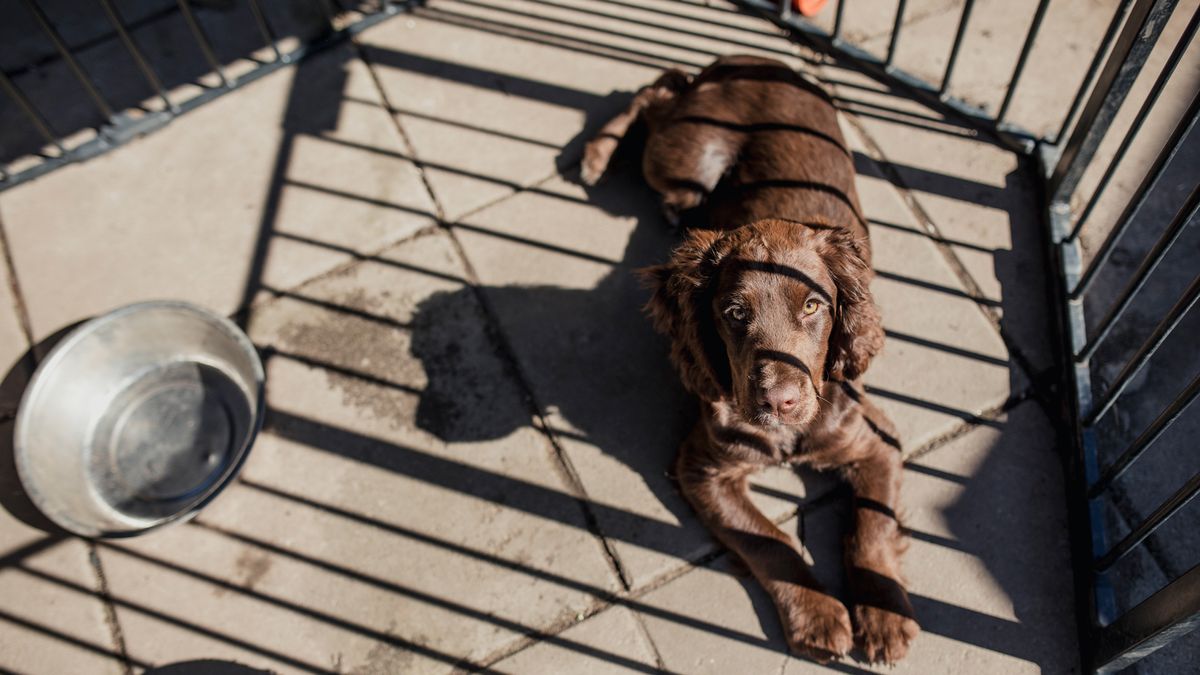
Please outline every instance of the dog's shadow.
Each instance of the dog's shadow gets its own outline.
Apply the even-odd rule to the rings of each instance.
[[[628,138],[615,158],[608,179],[586,191],[589,204],[617,216],[637,219],[623,256],[590,290],[546,285],[483,286],[481,295],[498,321],[521,376],[526,380],[555,435],[572,451],[595,454],[591,447],[633,470],[626,478],[644,481],[646,489],[682,522],[694,520],[667,478],[677,447],[695,419],[695,402],[682,389],[669,363],[667,341],[654,333],[642,310],[649,294],[635,275],[637,269],[665,261],[679,238],[660,217],[657,195],[646,186],[640,175],[641,138]],[[471,302],[472,288],[430,295],[419,305],[413,319],[412,354],[422,362],[428,382],[418,404],[417,426],[448,442],[478,441],[506,437],[525,420],[492,414],[482,399],[490,389],[488,383],[473,381],[470,364],[458,359],[435,326]],[[635,516],[626,523],[600,523],[620,539],[637,541],[642,533]],[[565,179],[578,183],[577,169],[563,169]],[[672,542],[645,542],[655,549],[671,548]],[[578,147],[582,144],[573,140],[567,147]],[[684,555],[686,550],[664,551]]]

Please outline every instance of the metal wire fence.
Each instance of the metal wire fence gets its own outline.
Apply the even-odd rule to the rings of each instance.
[[[220,58],[212,35],[197,14],[196,7],[213,5],[215,0],[163,0],[162,7],[131,22],[113,0],[95,0],[96,7],[77,7],[72,10],[99,9],[110,31],[74,46],[64,36],[60,25],[72,17],[63,11],[53,19],[38,0],[19,0],[25,14],[5,18],[6,22],[30,19],[52,52],[38,61],[64,64],[76,89],[67,95],[83,94],[80,104],[93,107],[95,113],[85,125],[71,120],[55,125],[47,113],[61,112],[62,102],[49,109],[45,104],[39,106],[21,86],[17,79],[43,63],[6,65],[0,72],[0,90],[19,113],[19,122],[29,133],[14,147],[6,147],[0,139],[0,191],[31,180],[70,163],[89,159],[163,126],[182,115],[266,75],[321,50],[398,13],[406,4],[392,0],[382,0],[367,6],[343,7],[338,0],[298,0],[294,3],[265,3],[261,0],[244,0],[259,40],[255,53],[239,54],[248,65],[235,75]],[[141,25],[175,14],[184,21],[192,45],[179,45],[181,54],[193,46],[216,81],[210,84],[192,81],[180,83],[167,82],[136,36]],[[136,101],[126,107],[114,103],[79,54],[103,41],[118,42],[156,102]],[[303,5],[312,19],[307,26],[301,26],[281,8],[286,5]],[[217,1],[217,6],[231,6],[235,3]],[[201,85],[175,87],[171,84]],[[279,23],[289,24],[281,31]]]

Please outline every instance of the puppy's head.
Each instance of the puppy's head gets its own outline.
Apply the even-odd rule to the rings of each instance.
[[[883,334],[879,316],[868,287],[872,275],[861,246],[845,229],[817,223],[807,225],[789,221],[762,220],[730,232],[692,231],[667,264],[647,269],[644,273],[654,292],[647,308],[658,330],[672,339],[672,357],[686,387],[708,401],[730,400],[746,420],[761,424],[805,425],[813,420],[819,409],[818,395],[827,379],[858,379],[882,346]]]

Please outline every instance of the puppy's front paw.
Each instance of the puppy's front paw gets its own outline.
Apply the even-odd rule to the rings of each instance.
[[[599,137],[588,142],[585,147],[581,167],[581,181],[588,186],[593,186],[597,184],[603,175],[618,144],[616,139],[609,137]]]
[[[789,646],[794,653],[822,663],[845,656],[853,647],[854,643],[849,614],[844,605],[835,598],[816,591],[805,591],[789,603],[784,621],[784,629]]]
[[[919,633],[919,626],[914,619],[880,608],[858,604],[855,608],[856,641],[864,653],[867,660],[872,663],[881,663],[894,664],[905,656],[909,646]]]

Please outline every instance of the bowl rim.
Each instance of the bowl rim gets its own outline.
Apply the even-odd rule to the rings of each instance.
[[[106,312],[81,323],[51,349],[37,366],[19,402],[13,430],[13,453],[15,466],[22,487],[33,503],[51,522],[67,531],[80,536],[114,538],[135,536],[168,524],[185,521],[195,516],[228,486],[238,474],[262,428],[265,411],[265,372],[261,355],[245,332],[228,318],[198,304],[181,300],[160,299],[131,303]],[[237,448],[237,455],[222,477],[211,486],[207,494],[187,508],[143,527],[114,531],[106,531],[91,527],[66,516],[30,476],[26,433],[33,400],[46,385],[47,373],[77,345],[102,327],[132,314],[162,309],[183,311],[201,317],[219,327],[249,358],[255,380],[253,384],[256,402],[253,421],[247,430],[245,441]]]

